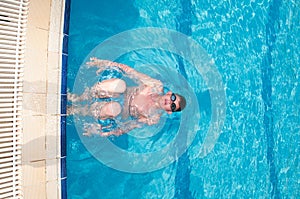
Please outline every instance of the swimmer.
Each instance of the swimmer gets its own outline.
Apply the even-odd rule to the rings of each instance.
[[[186,101],[184,97],[170,91],[164,94],[163,91],[163,85],[161,81],[152,78],[145,74],[139,72],[127,65],[107,60],[102,60],[92,57],[89,62],[86,63],[88,68],[97,67],[97,75],[104,70],[110,68],[116,68],[124,73],[139,85],[135,87],[127,87],[127,86],[124,80],[115,78],[102,81],[97,83],[91,88],[87,88],[82,95],[79,96],[74,94],[68,93],[68,100],[74,103],[95,98],[114,98],[118,97],[122,94],[124,94],[124,103],[123,108],[117,101],[105,102],[94,102],[91,106],[75,107],[77,106],[68,107],[67,110],[68,115],[78,114],[85,115],[90,115],[100,120],[113,119],[120,115],[125,119],[129,117],[134,119],[125,122],[119,123],[117,129],[109,132],[102,132],[106,127],[104,127],[99,124],[89,124],[85,126],[85,131],[84,135],[98,134],[102,136],[121,135],[130,131],[136,128],[141,128],[143,124],[152,125],[157,124],[159,121],[163,112],[170,113],[182,111],[186,105]]]

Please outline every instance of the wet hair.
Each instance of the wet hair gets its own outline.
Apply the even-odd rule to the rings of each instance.
[[[181,106],[176,110],[173,112],[179,112],[183,110],[186,106],[186,101],[185,97],[181,96],[183,95],[176,94],[180,100],[179,102],[179,106]]]

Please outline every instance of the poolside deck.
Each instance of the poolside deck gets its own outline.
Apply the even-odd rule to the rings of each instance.
[[[23,148],[22,152],[23,176],[23,192],[24,198],[36,199],[47,198],[61,198],[60,193],[60,111],[61,53],[62,33],[64,6],[64,1],[58,0],[31,0],[29,9],[25,57],[23,107]]]

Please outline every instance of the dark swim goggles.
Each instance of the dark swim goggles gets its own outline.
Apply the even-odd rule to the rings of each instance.
[[[173,113],[176,109],[176,104],[174,102],[176,100],[176,96],[173,92],[170,98],[170,99],[173,103],[170,105],[172,111]]]

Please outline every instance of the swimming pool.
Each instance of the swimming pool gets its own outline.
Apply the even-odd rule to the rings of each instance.
[[[73,0],[71,4],[68,57],[68,90],[79,93],[100,79],[84,69],[84,62],[91,56],[111,57],[163,81],[168,88],[175,89],[188,95],[190,104],[186,112],[165,117],[159,125],[108,140],[97,137],[83,138],[81,126],[91,118],[67,117],[67,198],[299,198],[300,182],[299,153],[300,143],[300,102],[299,67],[300,61],[297,50],[300,43],[299,2],[275,0],[228,1],[204,0],[195,1],[181,0],[164,1],[160,0],[134,1],[89,1],[89,5]]]

